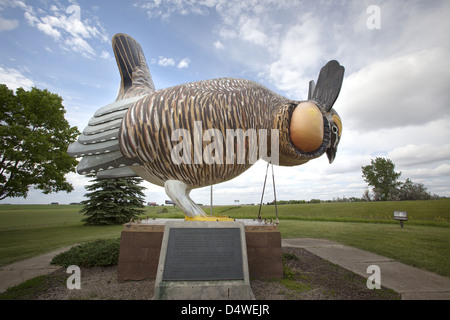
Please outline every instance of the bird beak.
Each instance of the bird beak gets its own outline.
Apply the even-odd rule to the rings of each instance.
[[[337,151],[337,147],[339,143],[340,139],[340,134],[342,131],[342,124],[340,118],[336,115],[335,115],[331,118],[333,118],[333,123],[331,127],[331,139],[329,147],[326,150],[327,155],[330,164],[333,162],[336,156]]]
[[[330,165],[334,160],[337,152],[337,148],[333,147],[331,147],[326,150],[326,153],[329,160]]]

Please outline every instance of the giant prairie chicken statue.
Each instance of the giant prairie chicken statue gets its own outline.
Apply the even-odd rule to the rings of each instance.
[[[231,78],[223,78],[183,84],[160,90],[155,89],[141,46],[130,35],[116,34],[111,41],[121,77],[121,86],[115,102],[97,110],[76,142],[69,146],[68,153],[74,157],[82,157],[77,167],[78,174],[97,174],[98,178],[140,177],[154,184],[164,187],[167,194],[184,213],[187,220],[210,220],[216,218],[207,216],[190,198],[189,194],[192,189],[211,185],[232,179],[245,171],[260,158],[282,166],[294,166],[303,164],[326,153],[331,163],[334,159],[342,131],[342,124],[339,116],[332,107],[338,96],[343,80],[344,68],[336,61],[330,61],[321,70],[316,84],[310,80],[308,101],[294,101],[281,96],[253,81]]]

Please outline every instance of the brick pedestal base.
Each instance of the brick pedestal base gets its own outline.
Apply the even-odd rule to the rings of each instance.
[[[158,265],[164,229],[164,221],[154,221],[156,223],[126,224],[121,234],[121,239],[118,272],[118,281],[132,280],[155,279]],[[283,274],[282,261],[281,236],[276,225],[245,225],[244,221],[245,229],[249,272],[250,278],[266,279],[275,278],[282,278]]]

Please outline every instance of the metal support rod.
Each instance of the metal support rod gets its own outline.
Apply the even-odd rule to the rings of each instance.
[[[261,210],[262,204],[264,193],[267,177],[268,170],[270,162],[268,162],[267,165],[265,178],[264,182],[263,189],[261,197],[260,206],[259,208],[258,219],[261,219]]]
[[[211,185],[210,194],[210,215],[213,215],[213,185]]]
[[[273,164],[271,164],[272,170],[273,185],[274,195],[274,199],[276,215],[276,221],[278,221],[277,203],[276,195],[275,182],[274,175]]]

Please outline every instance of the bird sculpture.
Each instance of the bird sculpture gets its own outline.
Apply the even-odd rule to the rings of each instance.
[[[190,190],[230,180],[241,174],[261,158],[281,166],[294,166],[303,164],[326,153],[330,163],[334,160],[342,131],[342,122],[336,111],[332,108],[339,94],[345,69],[335,60],[330,61],[321,69],[317,82],[310,81],[307,101],[294,101],[277,94],[256,82],[232,78],[224,78],[187,83],[156,91],[141,47],[136,40],[124,33],[113,36],[112,45],[121,78],[121,84],[116,101],[97,110],[76,142],[69,145],[68,154],[81,159],[77,167],[78,174],[96,174],[99,179],[107,179],[139,176],[153,184],[164,187],[168,196],[185,213],[185,220],[207,221],[229,219],[207,215],[189,196]]]

